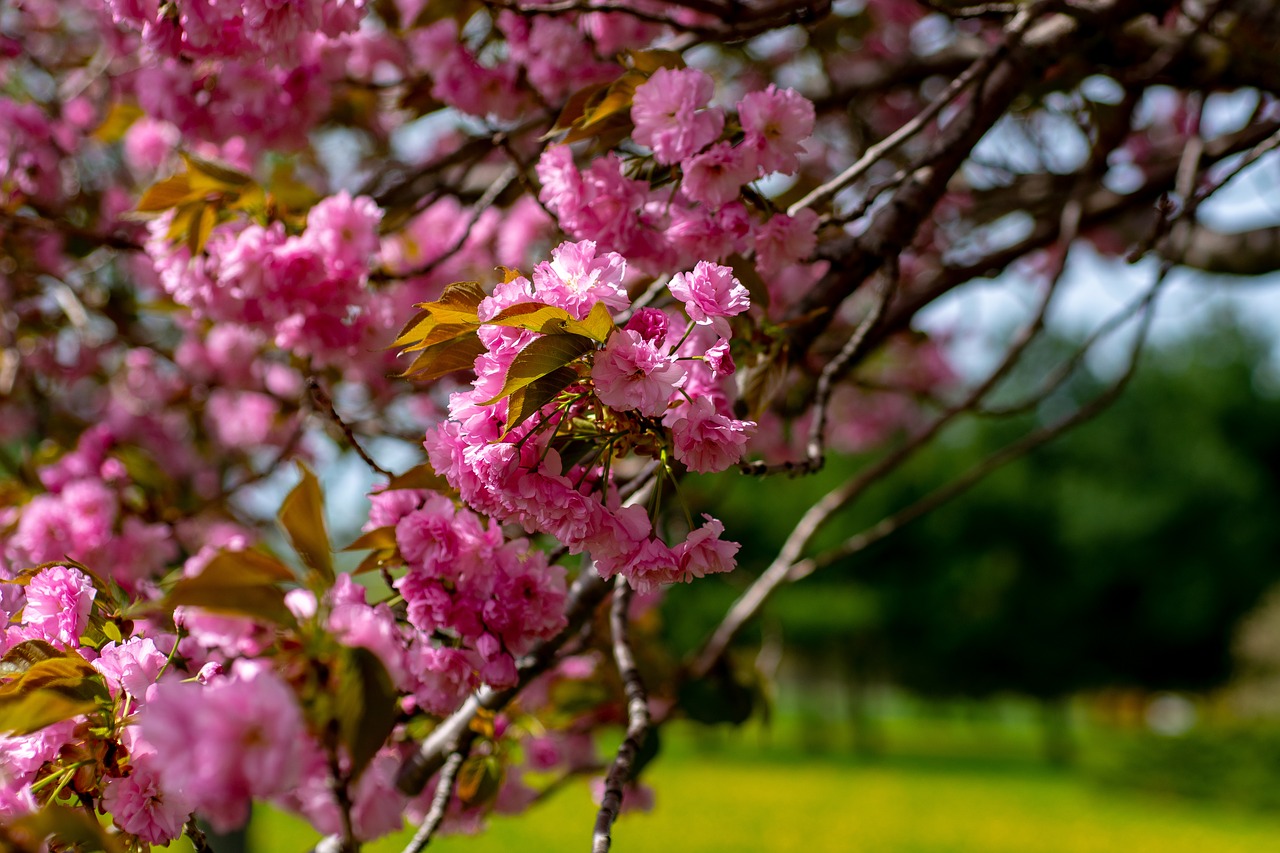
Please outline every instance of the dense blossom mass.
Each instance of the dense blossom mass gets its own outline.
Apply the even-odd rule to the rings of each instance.
[[[1212,29],[1172,11],[1159,20],[1124,0],[1087,4],[989,4],[951,18],[948,4],[895,2],[582,3],[374,0],[23,0],[0,8],[0,848],[60,850],[72,837],[126,850],[244,826],[256,801],[299,814],[346,852],[414,821],[423,832],[476,830],[492,812],[519,812],[580,775],[599,791],[598,851],[620,809],[650,802],[639,776],[655,747],[645,732],[673,717],[733,719],[737,708],[699,708],[696,693],[751,694],[728,646],[777,584],[816,571],[812,537],[878,473],[821,502],[696,656],[681,662],[664,644],[661,601],[681,584],[735,571],[744,532],[710,506],[707,474],[816,472],[830,451],[868,450],[895,438],[903,460],[955,417],[955,378],[936,339],[909,328],[915,312],[967,281],[1029,257],[1024,273],[1050,295],[1065,262],[1063,235],[1119,256],[1135,234],[1156,247],[1215,187],[1183,184],[1270,138],[1280,112],[1260,95],[1251,122],[1207,143],[1191,96],[1140,98],[1133,74],[1112,94],[1085,62],[1054,64],[1083,44],[1100,57],[1118,31],[1128,52],[1142,47],[1141,22],[1191,39]],[[1078,118],[1044,182],[1027,180],[1024,158],[995,156],[1012,135],[1047,138]],[[1132,64],[1178,80],[1185,56],[1162,36]]]

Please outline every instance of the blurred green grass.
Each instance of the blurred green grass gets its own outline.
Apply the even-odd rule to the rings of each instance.
[[[653,813],[624,815],[614,831],[614,849],[622,853],[744,853],[1113,853],[1257,853],[1280,849],[1280,817],[1096,785],[1077,770],[1054,769],[1036,760],[1023,737],[980,749],[971,720],[927,727],[936,734],[932,747],[942,746],[948,731],[970,734],[949,740],[949,754],[926,755],[915,749],[895,750],[889,757],[869,760],[838,752],[810,753],[770,738],[761,744],[761,732],[699,734],[686,727],[666,732],[663,753],[646,774],[658,797]],[[594,809],[584,782],[569,786],[527,815],[494,819],[482,836],[438,838],[429,849],[441,853],[480,853],[588,850]],[[294,818],[276,813],[258,813],[251,828],[254,851],[304,851],[316,835]],[[410,832],[365,847],[373,853],[402,850]]]

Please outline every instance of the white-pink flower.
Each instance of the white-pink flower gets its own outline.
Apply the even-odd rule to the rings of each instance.
[[[681,412],[682,416],[673,423],[672,432],[675,444],[675,457],[694,472],[711,473],[723,470],[740,460],[755,426],[753,422],[736,420],[716,412],[712,402],[705,397],[697,397]]]
[[[799,168],[798,155],[805,151],[802,141],[813,133],[815,114],[813,103],[792,89],[780,90],[772,83],[766,90],[746,94],[739,103],[739,118],[745,134],[745,144],[755,151],[760,170],[765,174],[776,171],[792,174]]]
[[[629,306],[630,301],[622,282],[627,267],[624,258],[616,252],[597,253],[597,243],[589,240],[576,243],[566,242],[552,250],[552,261],[539,263],[534,271],[533,282],[537,298],[541,301],[564,309],[578,319],[583,319],[597,302],[603,302],[612,312]]]
[[[705,109],[714,91],[714,83],[708,75],[696,69],[676,69],[658,68],[645,83],[637,87],[632,102],[631,117],[635,127],[632,136],[636,142],[651,148],[657,161],[666,164],[676,163],[696,153],[716,139],[724,128],[724,113],[718,109]]]
[[[617,410],[636,410],[647,416],[655,417],[663,414],[673,393],[684,384],[685,373],[672,354],[662,352],[656,342],[645,339],[637,331],[621,330],[609,337],[603,350],[596,354],[592,375],[597,395],[602,402]]]
[[[683,302],[687,313],[691,320],[700,325],[712,324],[712,318],[734,316],[750,308],[750,296],[748,290],[733,275],[732,268],[700,260],[692,272],[676,274],[669,285],[669,290],[675,297]]]

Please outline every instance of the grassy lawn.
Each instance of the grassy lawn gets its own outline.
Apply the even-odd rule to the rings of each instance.
[[[1280,818],[1099,787],[1068,771],[1053,771],[1024,756],[931,758],[902,755],[874,762],[836,756],[808,756],[776,747],[758,751],[730,742],[716,749],[700,748],[686,735],[664,746],[664,755],[649,769],[649,782],[657,791],[657,809],[651,814],[626,814],[616,827],[614,849],[622,853],[790,853],[1144,853],[1258,853],[1280,849]],[[567,788],[528,816],[495,819],[483,836],[440,838],[429,849],[443,853],[494,853],[587,850],[594,810],[584,783]],[[255,821],[255,851],[303,851],[314,838],[302,825],[280,815],[264,815]],[[378,853],[401,850],[409,833],[365,848]]]

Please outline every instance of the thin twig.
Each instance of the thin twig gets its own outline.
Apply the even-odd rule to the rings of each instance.
[[[1171,265],[1166,264],[1139,304],[1144,312],[1137,331],[1125,372],[1103,392],[1088,403],[1053,423],[1031,432],[1007,446],[991,454],[962,475],[901,510],[820,555],[796,563],[788,574],[788,582],[798,581],[817,570],[862,551],[963,493],[1001,467],[1021,457],[1065,432],[1098,415],[1117,399],[1135,374],[1155,314],[1154,301],[1163,286]]]
[[[619,574],[615,581],[610,617],[613,654],[619,674],[623,682],[627,705],[628,723],[625,736],[606,775],[604,792],[593,831],[592,853],[608,853],[611,846],[611,828],[621,810],[624,787],[631,778],[636,759],[649,732],[650,722],[647,694],[629,639],[629,606],[632,596],[632,589],[625,578]]]
[[[455,751],[451,753],[442,768],[430,808],[422,823],[406,847],[403,853],[419,853],[427,847],[444,818],[455,788],[459,772],[470,750],[471,744],[474,739],[474,730],[468,729],[468,735],[464,737]]]
[[[832,198],[841,190],[858,179],[884,157],[920,131],[954,101],[973,83],[988,72],[1010,47],[1018,40],[1037,17],[1044,3],[1036,3],[1031,7],[1021,10],[1008,26],[1005,38],[996,46],[974,62],[949,84],[946,90],[910,120],[879,142],[869,147],[859,159],[839,175],[811,191],[790,206],[786,212],[794,217],[799,211]]]
[[[873,305],[837,355],[825,365],[819,377],[813,405],[813,415],[806,451],[806,458],[800,461],[769,464],[762,462],[744,463],[739,468],[744,474],[765,475],[784,471],[794,476],[820,471],[825,462],[825,437],[830,399],[836,379],[863,354],[869,332],[879,322],[892,295],[898,276],[897,261],[895,257],[886,264],[881,285],[873,296]]]
[[[786,583],[793,567],[815,535],[841,510],[931,442],[942,430],[960,415],[973,409],[1007,376],[1043,328],[1048,309],[1064,272],[1071,243],[1078,229],[1081,205],[1073,198],[1063,208],[1061,230],[1065,237],[1061,255],[1033,317],[1010,346],[1000,364],[960,402],[948,408],[902,445],[866,467],[856,476],[825,495],[805,512],[770,565],[731,606],[712,635],[695,657],[689,671],[692,678],[704,677],[714,666],[744,626],[750,622],[776,590]]]
[[[381,466],[366,452],[357,439],[352,429],[342,418],[337,411],[330,395],[325,391],[316,377],[308,377],[308,387],[313,398],[334,424],[340,429],[349,445],[373,472],[390,479],[394,476],[390,472]]]

